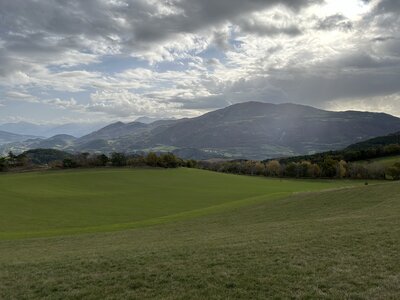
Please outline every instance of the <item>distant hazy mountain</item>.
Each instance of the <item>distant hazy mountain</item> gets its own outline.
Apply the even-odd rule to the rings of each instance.
[[[30,135],[39,136],[43,136],[43,134],[42,134],[46,129],[45,125],[41,125],[33,124],[25,122],[19,122],[17,123],[10,123],[0,124],[0,130],[2,130],[13,133],[18,134]]]
[[[6,144],[9,143],[18,142],[33,138],[34,138],[33,136],[25,135],[21,135],[3,131],[0,131],[0,145]]]
[[[116,122],[89,134],[84,136],[78,140],[78,143],[84,143],[95,140],[100,139],[108,140],[117,137],[131,136],[132,135],[147,129],[149,125],[143,123],[137,122],[127,123],[120,122]]]
[[[42,140],[39,142],[35,148],[44,148],[63,149],[67,149],[70,147],[72,147],[77,138],[73,136],[65,134],[59,134],[47,139]]]
[[[105,126],[107,124],[103,122],[100,123],[72,123],[59,125],[52,128],[45,132],[45,136],[47,137],[57,135],[64,134],[76,137],[80,137],[84,135],[88,134]]]
[[[12,151],[15,153],[21,153],[28,150],[33,149],[53,149],[70,151],[74,151],[74,143],[76,139],[75,137],[69,135],[61,134],[62,135],[57,135],[47,139],[39,138],[32,138],[20,141],[13,142],[1,145],[0,148],[0,154],[4,154],[10,152],[8,151]]]
[[[103,127],[106,123],[80,123],[54,124],[41,124],[41,125],[25,122],[20,122],[16,123],[12,123],[0,124],[0,129],[5,131],[17,134],[29,135],[45,137],[49,137],[60,134],[66,134],[78,137],[80,137]]]
[[[146,151],[172,151],[184,157],[195,158],[210,158],[215,157],[264,159],[272,157],[306,154],[331,150],[341,149],[351,144],[400,130],[400,119],[388,114],[352,111],[340,112],[326,111],[307,106],[291,104],[283,104],[279,105],[255,102],[248,102],[230,106],[195,118],[175,120],[162,120],[147,124],[139,122],[126,123],[118,122],[107,126],[72,142],[66,149],[72,149],[78,151],[108,152],[117,151],[125,152]]]

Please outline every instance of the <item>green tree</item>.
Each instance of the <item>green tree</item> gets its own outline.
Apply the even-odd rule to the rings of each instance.
[[[146,157],[146,164],[149,166],[153,167],[157,167],[158,165],[158,159],[157,155],[153,152],[149,152]]]
[[[187,160],[186,163],[186,167],[189,168],[196,168],[198,165],[197,161],[196,161],[192,159],[191,160]]]
[[[90,165],[90,161],[89,159],[90,153],[86,152],[83,152],[76,156],[76,160],[79,165],[79,166],[84,167],[88,167]]]
[[[4,157],[0,157],[0,171],[6,171],[8,166],[7,159]]]
[[[336,168],[338,163],[337,161],[332,159],[333,158],[326,158],[321,164],[321,168],[322,176],[331,178],[335,177],[336,173]]]
[[[127,164],[127,158],[125,154],[121,153],[114,152],[113,154],[112,152],[111,158],[110,160],[113,166],[121,167],[122,166],[126,166]]]
[[[29,163],[29,159],[25,153],[23,153],[15,157],[15,165],[17,166],[24,167],[22,166],[27,166]]]
[[[129,158],[128,157],[127,165],[131,167],[141,167],[146,166],[146,161],[144,156],[138,155],[137,156],[133,156]]]
[[[297,163],[291,162],[286,165],[284,173],[285,173],[285,176],[292,177],[298,177],[298,167]]]
[[[99,155],[97,156],[97,160],[100,166],[106,166],[109,160],[109,158],[104,154]]]
[[[16,157],[16,155],[11,151],[9,151],[8,155],[8,159],[11,160],[15,159]]]
[[[398,162],[399,163],[395,163],[392,167],[388,168],[387,173],[393,180],[400,180],[400,163]]]
[[[8,166],[13,167],[16,165],[16,157],[18,156],[14,155],[14,154],[11,150],[8,154],[8,159],[7,157],[8,162]]]
[[[170,153],[165,153],[167,154],[163,154],[159,157],[158,162],[159,166],[166,168],[175,168],[179,166],[179,162],[177,158],[174,154]]]
[[[62,162],[62,167],[65,168],[76,168],[78,167],[78,163],[74,160],[70,158],[65,158]]]

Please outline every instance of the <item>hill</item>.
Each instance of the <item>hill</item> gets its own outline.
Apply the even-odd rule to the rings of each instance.
[[[31,163],[39,165],[43,165],[51,163],[51,162],[60,161],[64,160],[66,158],[70,158],[71,156],[72,155],[66,152],[54,149],[42,149],[38,148],[40,149],[34,149],[24,152],[24,155],[29,159]]]
[[[75,141],[77,139],[73,136],[64,134],[59,134],[47,139],[38,142],[35,148],[48,148],[65,149],[72,145]]]
[[[366,161],[369,163],[375,163],[375,162],[383,164],[386,167],[390,167],[394,165],[396,163],[400,162],[400,155],[395,155],[397,156],[391,156],[378,158]]]
[[[102,224],[108,226],[114,221],[125,222],[131,218],[150,217],[184,210],[185,214],[177,214],[178,218],[148,223],[153,225],[108,233],[99,231],[89,234],[9,240],[2,240],[0,244],[0,298],[9,299],[63,298],[168,299],[212,299],[319,298],[396,299],[400,292],[399,286],[400,220],[399,183],[350,187],[325,191],[309,188],[313,184],[325,184],[320,181],[308,181],[308,186],[299,190],[314,190],[314,192],[279,195],[281,186],[285,190],[302,181],[280,181],[196,171],[189,173],[181,169],[162,176],[162,182],[154,169],[152,175],[139,172],[132,176],[114,174],[75,172],[54,173],[50,178],[48,195],[40,192],[47,181],[40,179],[47,174],[9,174],[0,178],[1,185],[7,184],[7,191],[18,190],[18,195],[11,204],[0,196],[0,206],[18,211],[18,220],[11,215],[0,218],[0,230],[12,232],[34,232],[50,226],[73,231],[80,227]],[[228,204],[244,198],[249,200],[243,206],[229,205],[220,210],[213,209],[202,214],[186,214],[191,209],[201,209],[208,205]],[[99,200],[96,187],[110,192],[111,198],[104,194]],[[150,194],[156,185],[163,191],[154,198]],[[20,189],[20,181],[34,187],[28,195],[29,189]],[[83,200],[65,201],[78,192]],[[15,201],[29,205],[26,209],[21,205],[14,205]],[[42,201],[31,201],[29,197],[36,197]],[[172,201],[176,204],[166,212]],[[135,195],[143,195],[143,202]],[[274,192],[279,198],[272,198]]]
[[[3,155],[11,151],[15,153],[21,153],[28,150],[37,149],[52,149],[69,151],[73,151],[74,145],[76,138],[72,136],[64,134],[60,134],[47,139],[39,138],[29,139],[12,143],[5,144],[0,147],[0,155],[3,154]]]
[[[0,204],[10,209],[0,211],[0,218],[3,225],[0,228],[0,239],[33,236],[62,235],[71,233],[100,232],[135,227],[177,219],[186,216],[190,216],[254,201],[259,197],[274,199],[292,194],[294,192],[318,190],[360,184],[356,182],[344,181],[303,181],[283,180],[243,177],[210,172],[194,169],[157,170],[129,169],[95,169],[90,170],[21,174],[0,177]],[[24,202],[24,206],[15,206],[15,194],[21,182],[24,182],[24,190],[18,192],[19,198]],[[31,156],[37,152],[27,152]],[[35,211],[33,221],[31,211]],[[59,152],[52,155],[64,155]],[[186,197],[190,194],[190,202]]]
[[[400,119],[388,115],[356,112],[327,112],[310,107],[290,104],[278,105],[251,102],[234,105],[224,109],[209,113],[200,117],[175,124],[163,132],[151,137],[150,142],[166,144],[182,147],[189,147],[219,149],[229,152],[235,153],[243,149],[244,153],[253,152],[256,148],[260,155],[270,156],[277,153],[306,153],[341,148],[355,141],[386,133],[400,126]]]
[[[0,131],[0,145],[6,144],[8,143],[19,142],[34,138],[33,136],[16,134],[4,131]]]
[[[230,106],[226,108],[211,112],[196,118],[171,121],[161,124],[154,123],[150,126],[142,125],[139,132],[136,126],[129,131],[130,124],[114,124],[113,127],[128,129],[111,137],[113,149],[120,151],[129,151],[160,146],[172,146],[176,148],[189,148],[213,154],[217,157],[223,156],[229,158],[250,158],[257,159],[269,157],[310,153],[343,148],[354,142],[389,133],[400,128],[400,119],[386,114],[349,111],[345,112],[330,112],[302,105],[288,104],[279,105],[254,102],[248,102]],[[88,137],[82,137],[82,141]]]
[[[63,150],[77,151],[104,152],[109,153],[114,151],[131,153],[141,151],[174,151],[195,159],[203,158],[258,159],[306,154],[324,151],[342,149],[353,143],[400,130],[400,119],[393,116],[381,113],[359,112],[354,111],[338,112],[326,111],[303,105],[287,104],[273,104],[254,102],[247,102],[234,105],[193,118],[174,120],[161,120],[147,124],[139,122],[124,123],[118,122],[107,126],[80,138]]]
[[[47,138],[51,137],[55,135],[64,134],[80,137],[96,130],[102,127],[104,127],[105,123],[77,123],[55,124],[35,124],[27,122],[19,122],[15,123],[10,123],[0,124],[0,129],[12,133],[26,135],[39,136]]]
[[[309,161],[314,162],[321,162],[329,158],[337,160],[343,160],[351,162],[356,161],[362,161],[366,160],[373,161],[385,161],[385,165],[393,161],[397,161],[397,156],[400,155],[400,137],[399,133],[393,133],[388,135],[377,137],[361,142],[353,144],[341,150],[323,152],[310,155],[304,155],[289,157],[279,158],[280,162],[284,163],[293,162]]]
[[[397,133],[392,133],[388,135],[376,137],[365,141],[353,144],[347,147],[345,150],[365,150],[378,147],[392,145],[392,144],[396,144],[400,145],[400,132],[395,132]]]

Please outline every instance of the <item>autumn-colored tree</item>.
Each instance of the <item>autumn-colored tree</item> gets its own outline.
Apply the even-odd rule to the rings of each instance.
[[[281,169],[282,169],[280,164],[279,161],[275,160],[270,160],[272,161],[268,161],[266,165],[266,169],[267,175],[277,177],[277,176],[281,176]]]
[[[347,174],[347,162],[343,160],[342,160],[337,164],[336,173],[336,177],[340,178],[344,178]]]

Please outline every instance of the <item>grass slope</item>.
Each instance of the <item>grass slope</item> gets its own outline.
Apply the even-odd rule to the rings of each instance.
[[[400,295],[400,185],[396,183],[384,184],[329,191],[299,194],[197,218],[150,227],[107,233],[47,238],[0,241],[0,299],[44,298],[49,299],[146,299],[150,298],[177,299],[285,299],[289,298],[350,299],[398,299]]]
[[[281,198],[294,192],[313,191],[356,184],[355,182],[298,180],[280,180],[230,175],[192,169],[158,170],[145,169],[141,170],[122,169],[90,170],[14,174],[7,174],[0,176],[0,239],[61,235],[88,232],[99,232],[151,225],[205,214],[269,199]]]
[[[385,157],[369,160],[368,159],[367,163],[376,163],[374,162],[382,163],[384,166],[389,167],[393,166],[395,163],[400,162],[400,157],[398,154],[397,156],[393,156]]]

